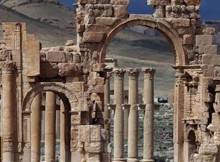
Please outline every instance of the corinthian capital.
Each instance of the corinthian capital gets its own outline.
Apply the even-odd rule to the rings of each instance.
[[[130,68],[126,70],[128,73],[129,78],[132,79],[137,79],[138,75],[139,77],[140,70],[137,68]]]
[[[5,73],[14,73],[12,72],[16,71],[17,67],[16,69],[16,65],[15,62],[11,61],[6,61],[3,65],[2,71]]]
[[[147,79],[148,78],[149,79],[153,79],[154,77],[154,75],[156,71],[154,68],[142,68],[142,71],[144,75],[144,78]]]
[[[116,68],[114,69],[113,70],[113,74],[117,77],[124,77],[124,75],[126,71],[124,69]]]

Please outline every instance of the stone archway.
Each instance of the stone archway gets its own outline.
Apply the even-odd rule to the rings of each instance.
[[[71,123],[71,112],[74,108],[71,103],[76,102],[77,100],[76,96],[66,87],[61,84],[55,83],[36,83],[27,93],[24,100],[23,107],[23,125],[22,123],[23,131],[23,136],[25,144],[23,150],[24,154],[28,154],[26,155],[23,160],[30,161],[39,161],[42,155],[42,149],[45,150],[43,159],[45,158],[46,161],[52,159],[59,159],[62,161],[70,161],[71,157],[71,145],[72,141],[71,134],[71,129],[73,129]],[[42,96],[44,92],[45,94],[44,109],[42,109]],[[59,150],[55,149],[59,145]],[[44,133],[40,132],[44,129]],[[60,141],[57,144],[57,139]],[[42,140],[43,141],[43,148],[42,145]],[[59,107],[57,110],[57,105]],[[59,137],[56,136],[59,135]]]
[[[37,84],[30,89],[27,93],[23,101],[22,111],[26,111],[30,110],[31,104],[34,98],[37,94],[42,92],[45,91],[51,91],[59,94],[60,98],[65,101],[68,99],[69,101],[67,103],[69,102],[70,104],[70,106],[72,109],[76,106],[73,103],[77,101],[77,99],[76,95],[71,92],[71,91],[67,89],[65,85],[60,84],[56,83],[39,83],[41,84]]]
[[[181,66],[186,64],[187,62],[182,44],[182,40],[177,33],[171,26],[170,24],[163,20],[159,20],[151,17],[138,17],[132,18],[132,17],[120,23],[110,31],[107,35],[106,39],[105,39],[102,47],[100,53],[100,62],[104,62],[105,54],[106,54],[106,50],[111,42],[113,37],[119,32],[128,26],[132,26],[136,25],[145,26],[150,28],[154,28],[163,34],[168,40],[172,45],[174,50],[175,58],[176,56],[175,63],[173,63],[177,66]]]

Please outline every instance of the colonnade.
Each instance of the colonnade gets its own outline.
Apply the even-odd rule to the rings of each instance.
[[[154,104],[153,100],[154,96],[154,78],[155,70],[151,68],[145,68],[141,70],[139,69],[129,69],[125,70],[121,69],[116,69],[113,71],[114,79],[114,104],[111,104],[110,107],[114,112],[113,131],[113,145],[114,149],[112,162],[120,162],[124,161],[131,162],[139,162],[138,152],[139,154],[138,145],[138,125],[139,109],[142,109],[144,112],[144,131],[143,135],[144,139],[143,146],[143,156],[141,161],[146,162],[154,162],[153,149],[154,149],[153,145],[153,136]],[[138,98],[138,80],[140,74],[143,74],[144,79],[143,92],[143,103],[139,103]],[[128,72],[128,102],[125,106],[124,101],[124,74]],[[128,140],[128,156],[124,158],[124,141],[127,137]],[[126,138],[124,135],[124,131],[126,124],[128,127],[127,129],[128,133]],[[127,110],[128,114],[127,116],[125,110]],[[127,124],[123,123],[127,121]]]
[[[42,94],[38,94],[34,99],[32,103],[31,112],[31,162],[37,162],[41,161],[41,153],[42,155],[41,148],[41,141],[44,141],[44,153],[45,157],[44,158],[45,162],[52,162],[56,161],[56,140],[60,140],[60,162],[64,162],[68,159],[67,154],[68,156],[67,152],[70,151],[68,146],[66,146],[70,144],[70,139],[66,139],[67,128],[67,123],[65,123],[66,119],[63,101],[59,99],[56,98],[58,98],[55,93],[51,92],[47,92],[45,93],[46,97],[44,102],[42,102],[43,99]],[[45,107],[43,104],[41,103],[45,103]],[[59,102],[61,103],[57,103],[57,101]]]

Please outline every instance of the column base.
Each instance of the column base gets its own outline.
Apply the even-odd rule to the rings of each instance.
[[[154,159],[142,159],[141,162],[154,162]]]
[[[126,162],[126,159],[122,158],[114,158],[110,161],[113,162]]]
[[[127,162],[139,162],[139,160],[135,158],[129,158],[128,157]]]

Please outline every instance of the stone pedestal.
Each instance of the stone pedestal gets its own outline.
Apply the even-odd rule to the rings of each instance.
[[[56,95],[52,92],[46,92],[46,102],[45,119],[45,161],[48,162],[53,162],[55,161],[55,157],[56,135],[56,99]]]
[[[113,160],[111,161],[115,162],[126,161],[124,158],[123,153],[124,155],[124,140],[123,135],[124,137],[123,126],[123,120],[124,122],[122,106],[123,102],[123,96],[124,88],[123,90],[124,84],[124,75],[125,71],[121,69],[115,69],[114,72],[114,102],[116,106],[115,108],[114,117],[114,138],[114,149]]]
[[[39,162],[40,160],[40,155],[41,137],[41,94],[38,94],[34,99],[32,103],[31,110],[31,162]]]
[[[142,69],[142,70],[144,74],[144,104],[147,106],[145,106],[144,125],[144,135],[143,160],[141,161],[146,162],[153,162],[154,160],[154,153],[153,155],[154,148],[154,144],[153,131],[154,111],[154,77],[155,69],[147,68],[146,69]]]
[[[128,120],[128,157],[127,162],[138,162],[138,111],[137,107],[138,99],[138,80],[139,70],[137,69],[128,69],[129,83],[129,90],[128,103],[130,106]]]
[[[10,62],[5,64],[2,70],[2,158],[4,162],[14,162],[15,160],[15,152],[14,154],[15,148],[15,131],[14,131],[16,123],[16,114],[14,114],[16,111],[16,97],[15,93],[16,89],[16,76],[15,72],[16,68],[14,64]]]

